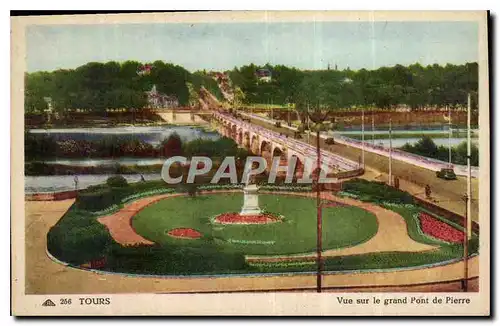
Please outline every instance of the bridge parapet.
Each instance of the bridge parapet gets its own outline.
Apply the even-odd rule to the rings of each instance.
[[[223,122],[227,129],[232,130],[234,125],[235,130],[242,130],[242,134],[245,135],[247,131],[250,136],[250,144],[252,148],[254,135],[258,135],[258,151],[255,153],[260,155],[260,149],[262,145],[262,142],[266,141],[271,144],[271,152],[272,154],[275,148],[280,148],[281,151],[290,149],[290,152],[297,156],[304,162],[306,158],[316,160],[316,148],[299,140],[294,139],[259,126],[257,126],[247,122],[239,120],[229,115],[219,112],[214,112],[214,116],[219,120]],[[332,153],[321,149],[322,163],[334,169],[342,171],[348,171],[359,170],[360,167],[358,162],[353,161]]]

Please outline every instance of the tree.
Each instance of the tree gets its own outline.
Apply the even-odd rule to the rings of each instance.
[[[170,134],[168,138],[164,139],[161,144],[162,150],[162,155],[165,157],[170,157],[182,155],[183,151],[182,146],[182,141],[179,135],[175,132],[171,134]]]
[[[420,155],[434,157],[438,154],[438,148],[436,144],[434,142],[431,137],[427,136],[423,136],[414,146],[415,149]]]
[[[244,103],[246,98],[245,94],[240,87],[236,86],[233,92],[233,108],[237,109]]]
[[[187,85],[188,90],[189,94],[189,106],[192,108],[194,108],[198,106],[199,100],[199,95],[197,91],[195,89],[192,83],[188,82]]]

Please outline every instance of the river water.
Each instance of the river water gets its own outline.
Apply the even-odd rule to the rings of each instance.
[[[184,141],[188,141],[199,138],[210,139],[217,139],[221,137],[216,131],[207,131],[201,128],[185,126],[140,126],[138,127],[85,128],[59,129],[34,129],[29,132],[36,135],[50,135],[59,140],[71,139],[76,140],[97,140],[112,136],[138,138],[153,145],[157,145],[175,131]],[[78,167],[126,165],[150,165],[163,164],[165,160],[158,158],[142,158],[122,157],[115,159],[68,159],[64,158],[46,161],[49,164],[58,164]],[[25,193],[63,191],[75,189],[73,174],[66,176],[25,176]],[[110,175],[104,174],[97,175],[78,175],[79,190],[90,186],[104,183]],[[432,138],[437,145],[448,146],[447,130],[437,130],[425,126],[418,130],[399,130],[398,133],[434,132],[439,131],[443,133],[443,138]],[[415,144],[420,138],[409,137],[393,139],[393,147],[400,147],[407,143]],[[141,174],[123,175],[130,182],[140,181]],[[146,180],[160,180],[160,173],[143,175]],[[389,146],[389,139],[375,139],[375,144]],[[452,138],[452,146],[456,146],[466,138]],[[337,133],[348,137],[351,134],[359,134],[359,131]],[[365,141],[371,144],[370,132],[366,131]],[[376,134],[388,133],[386,130],[376,130]],[[473,139],[476,143],[478,139]]]
[[[397,138],[392,140],[392,146],[395,148],[401,147],[408,143],[412,145],[418,142],[422,138]],[[375,139],[374,142],[368,137],[365,134],[365,142],[370,144],[381,145],[385,147],[389,147],[390,139]],[[449,144],[449,138],[432,138],[433,142],[438,146],[443,146],[447,147]],[[451,146],[454,147],[467,140],[465,138],[451,138]],[[478,138],[472,138],[471,143],[478,145]]]
[[[65,175],[63,176],[25,176],[25,191],[27,194],[34,193],[38,193],[55,192],[73,190],[75,189],[75,175]],[[101,174],[99,175],[77,175],[78,181],[78,189],[84,189],[90,186],[102,184],[112,175],[110,174]],[[130,183],[134,182],[138,182],[142,179],[140,174],[133,174],[129,175],[127,174],[122,176]],[[144,179],[148,181],[151,180],[160,180],[161,178],[160,172],[155,174],[143,174]]]
[[[178,134],[183,141],[190,141],[197,138],[210,139],[217,139],[221,136],[215,131],[209,131],[199,127],[181,126],[175,126],[169,125],[167,126],[140,126],[120,127],[98,128],[69,128],[47,129],[32,129],[28,131],[34,135],[49,135],[53,137],[57,140],[85,140],[94,141],[103,139],[109,137],[116,136],[133,139],[138,139],[149,143],[153,145],[159,145],[164,139],[169,137],[174,132]]]

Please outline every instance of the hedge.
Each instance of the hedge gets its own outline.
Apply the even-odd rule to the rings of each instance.
[[[349,193],[357,196],[359,200],[363,201],[379,203],[387,202],[392,203],[404,203],[411,204],[414,202],[411,194],[391,187],[382,182],[372,182],[362,179],[356,178],[343,183],[343,192]]]

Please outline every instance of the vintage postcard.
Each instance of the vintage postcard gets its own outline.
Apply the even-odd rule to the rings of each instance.
[[[488,12],[257,12],[199,12],[11,17],[12,53],[12,313],[17,316],[38,315],[305,315],[309,316],[404,315],[489,316],[490,310],[490,191],[488,39]]]

